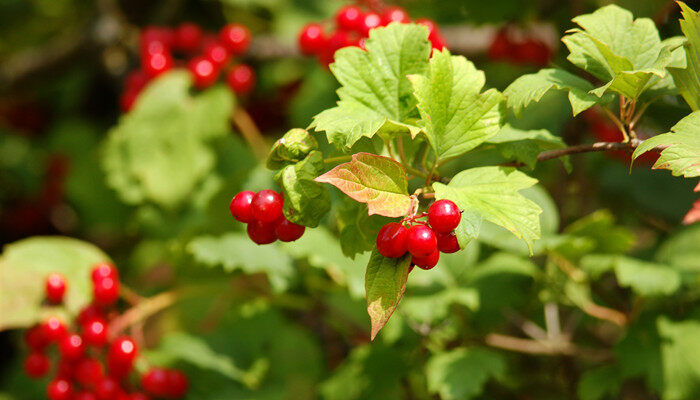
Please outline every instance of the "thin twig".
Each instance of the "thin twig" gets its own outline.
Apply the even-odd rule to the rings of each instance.
[[[623,135],[624,140],[625,142],[629,141],[629,136],[621,120],[605,107],[601,107],[611,120],[616,125]]]
[[[250,115],[243,107],[236,107],[232,114],[232,120],[240,132],[251,148],[254,154],[258,159],[263,160],[267,157],[268,147],[259,129]]]
[[[557,356],[572,356],[600,361],[609,360],[613,358],[613,353],[606,349],[597,349],[581,348],[570,342],[566,341],[539,341],[492,333],[485,336],[485,343],[490,346],[502,349],[529,354]]]

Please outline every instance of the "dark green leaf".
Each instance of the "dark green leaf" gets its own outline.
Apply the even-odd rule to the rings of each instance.
[[[277,182],[282,188],[284,196],[284,213],[287,219],[295,223],[309,227],[316,227],[330,209],[330,195],[327,188],[314,180],[323,170],[324,166],[322,154],[318,151],[312,151],[306,158],[295,164],[286,166],[275,178]]]
[[[400,258],[389,259],[383,256],[374,249],[368,263],[365,278],[365,286],[367,301],[367,308],[371,321],[371,339],[373,340],[381,329],[387,322],[393,313],[402,297],[406,287],[409,265],[411,260],[411,256],[407,254]]]

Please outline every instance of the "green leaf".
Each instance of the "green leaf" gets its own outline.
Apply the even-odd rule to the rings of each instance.
[[[579,16],[573,19],[582,29],[573,29],[562,40],[570,50],[569,61],[607,83],[590,92],[600,97],[609,91],[619,93],[630,99],[637,99],[643,91],[667,75],[665,68],[674,59],[671,55],[673,48],[662,44],[654,22],[648,18],[640,18],[635,20],[630,12],[615,5],[609,5],[599,9],[593,13]]]
[[[63,310],[70,315],[77,315],[82,308],[91,302],[92,298],[91,282],[89,278],[91,269],[96,263],[109,261],[109,257],[96,247],[88,243],[71,238],[57,237],[34,237],[5,245],[0,261],[0,331],[9,328],[25,328],[39,322],[47,316]],[[41,304],[45,296],[45,277],[54,271],[61,274],[67,279],[67,290],[62,308],[51,307]]]
[[[570,224],[565,230],[565,233],[574,236],[586,238],[592,240],[594,246],[588,249],[588,252],[605,253],[615,254],[616,253],[624,253],[630,250],[635,242],[635,237],[633,233],[626,228],[615,225],[615,218],[609,210],[599,210]]]
[[[450,316],[451,306],[455,304],[463,305],[473,312],[479,309],[479,293],[475,288],[448,287],[430,294],[412,295],[405,298],[402,303],[401,310],[402,314],[411,320],[421,324],[433,325],[443,321]]]
[[[494,88],[480,94],[485,82],[484,73],[476,69],[474,65],[462,56],[451,56],[448,50],[440,51],[436,50],[430,60],[430,69],[423,74],[409,76],[414,88],[421,117],[420,123],[439,159],[458,156],[474,148],[497,133],[503,123],[505,108],[503,95]]]
[[[336,52],[335,61],[331,66],[331,70],[342,86],[338,91],[339,100],[336,107],[325,111],[315,117],[311,127],[319,131],[325,131],[329,141],[342,151],[346,151],[363,136],[370,137],[381,131],[388,133],[400,131],[410,132],[414,137],[420,129],[407,123],[415,112],[416,101],[407,75],[423,73],[427,68],[431,50],[427,29],[422,25],[393,23],[386,27],[372,30],[365,44],[366,52],[357,47],[346,47]]]
[[[680,269],[690,271],[700,272],[700,246],[697,245],[700,243],[700,224],[694,224],[681,231],[673,235],[662,244],[656,253],[655,258],[658,262],[668,264]]]
[[[655,136],[642,142],[635,150],[633,154],[633,160],[658,146],[665,147],[653,167],[655,169],[666,169],[671,170],[674,176],[682,176],[689,178],[700,176],[700,111],[695,111],[684,118],[671,128],[671,132]]]
[[[331,184],[356,201],[367,204],[369,215],[376,214],[388,217],[398,217],[407,215],[411,205],[411,199],[407,192],[407,180],[405,170],[401,164],[389,158],[366,153],[358,153],[353,155],[351,161],[337,166],[314,180]]]
[[[486,144],[494,144],[497,150],[507,159],[522,162],[530,168],[534,169],[539,154],[544,151],[558,149],[566,147],[566,145],[560,137],[553,135],[548,130],[522,130],[515,128],[510,125],[505,125],[498,133],[497,135],[487,140]],[[568,158],[561,158],[562,163],[569,169],[571,168],[570,162]]]
[[[287,166],[276,175],[275,179],[282,188],[284,196],[284,213],[287,219],[295,223],[309,227],[316,227],[330,209],[330,195],[327,188],[314,180],[324,167],[322,154],[318,151],[312,151],[306,158],[296,164]]]
[[[700,397],[700,342],[698,338],[700,334],[700,322],[693,320],[675,322],[665,317],[660,317],[657,321],[658,330],[662,340],[661,351],[663,370],[663,400],[682,400]]]
[[[593,85],[584,79],[561,69],[543,69],[535,73],[521,76],[508,86],[504,92],[507,99],[508,107],[512,108],[516,116],[520,116],[523,109],[533,102],[539,102],[545,94],[551,90],[558,90],[568,92],[568,96],[572,109],[574,117],[575,116],[601,101],[597,96],[589,93],[594,88]]]
[[[457,348],[452,350],[436,354],[429,359],[425,367],[428,388],[432,393],[439,394],[440,398],[446,400],[466,400],[474,398],[482,394],[486,383],[491,379],[495,378],[500,379],[505,374],[506,366],[505,360],[499,355],[491,351],[479,348]]]
[[[385,224],[393,220],[379,215],[369,215],[367,205],[362,203],[357,202],[348,197],[344,197],[337,209],[338,212],[337,221],[340,232],[340,242],[344,256],[352,258],[359,254],[371,251],[376,245],[376,238],[379,231]]]
[[[577,393],[580,400],[603,400],[612,397],[617,397],[622,382],[616,366],[612,365],[604,365],[584,372],[578,384]]]
[[[405,290],[411,258],[408,254],[400,258],[387,258],[378,253],[375,248],[370,257],[367,267],[365,278],[365,286],[367,302],[367,310],[371,320],[371,339],[373,340],[382,328],[386,324],[396,308]]]
[[[175,332],[167,335],[163,338],[157,351],[158,355],[166,357],[170,359],[181,360],[196,366],[199,368],[216,372],[233,380],[242,383],[248,387],[256,387],[259,383],[256,378],[260,371],[251,374],[244,370],[236,366],[235,362],[230,357],[220,354],[211,348],[206,342],[199,338],[182,332]],[[258,370],[265,367],[260,364],[256,365],[254,364],[250,371]]]
[[[581,259],[581,266],[583,270],[591,274],[594,279],[599,277],[604,273],[613,270],[620,286],[630,288],[636,293],[642,296],[661,296],[673,294],[681,287],[681,276],[679,271],[666,265],[643,261],[628,257],[612,255],[589,254]]]
[[[197,237],[189,242],[187,249],[194,257],[196,261],[211,266],[222,265],[226,271],[230,272],[239,269],[248,274],[266,273],[273,288],[278,291],[285,290],[294,274],[290,257],[280,250],[279,246],[275,244],[260,246],[252,242],[246,235],[239,233],[229,233],[220,237],[206,236]]]
[[[642,314],[627,330],[624,337],[615,346],[615,352],[620,368],[621,378],[626,379],[644,377],[646,385],[653,391],[660,392],[663,390],[663,376],[661,356],[661,339],[659,336],[655,318]]]
[[[433,184],[437,199],[449,199],[455,202],[459,207],[467,212],[474,212],[486,220],[503,227],[525,241],[531,253],[534,240],[540,238],[540,227],[539,214],[543,211],[537,204],[521,195],[518,191],[534,185],[538,181],[513,168],[503,167],[480,167],[466,170],[457,174],[448,185],[437,183]]]
[[[680,20],[680,26],[687,40],[684,47],[686,66],[670,67],[669,70],[680,93],[693,111],[698,111],[700,108],[700,13],[694,11],[683,2],[677,2],[681,8],[683,19]]]
[[[121,118],[118,125],[109,132],[103,150],[102,166],[105,172],[108,185],[117,191],[123,201],[130,204],[154,203],[171,209],[187,201],[198,186],[210,175],[216,161],[215,156],[208,143],[213,138],[224,136],[228,131],[229,114],[233,106],[233,98],[229,90],[218,86],[194,96],[190,94],[191,79],[190,74],[184,71],[175,71],[158,78],[145,89],[132,111]]]
[[[290,130],[281,138],[275,142],[267,158],[267,168],[275,170],[280,169],[288,165],[297,163],[305,158],[311,152],[318,149],[318,144],[315,138],[304,129],[295,128]]]

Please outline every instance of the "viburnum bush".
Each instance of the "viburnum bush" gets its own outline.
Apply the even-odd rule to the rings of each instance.
[[[643,399],[692,400],[700,398],[700,199],[700,13],[685,4],[627,3],[635,13],[613,3],[596,9],[589,3],[501,1],[402,2],[400,6],[374,0],[341,3],[322,1],[196,1],[166,5],[97,2],[95,22],[67,4],[44,13],[88,20],[95,31],[85,48],[58,47],[47,59],[89,54],[100,68],[93,83],[83,62],[42,93],[56,111],[44,133],[0,97],[0,185],[0,236],[5,244],[0,259],[0,343],[7,348],[7,367],[0,369],[0,399],[140,400],[157,399],[311,399],[338,400],[447,399]],[[22,75],[15,61],[0,69],[0,78]],[[121,84],[108,103],[91,93]],[[85,111],[107,106],[110,114],[85,121]],[[571,8],[589,10],[570,18]],[[104,136],[99,129],[112,117]]]

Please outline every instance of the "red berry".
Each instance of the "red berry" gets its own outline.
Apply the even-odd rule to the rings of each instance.
[[[276,241],[277,237],[275,231],[276,223],[265,223],[257,220],[248,224],[247,229],[248,235],[253,242],[259,245],[263,245],[272,243]]]
[[[141,386],[145,391],[154,396],[159,397],[167,395],[168,391],[168,373],[165,369],[159,368],[152,368],[141,377]]]
[[[515,50],[513,54],[513,59],[516,63],[537,65],[538,66],[544,66],[549,62],[550,54],[549,48],[543,43],[535,39],[529,38],[515,46]]]
[[[158,54],[169,54],[169,49],[167,45],[163,42],[159,40],[155,40],[142,44],[141,49],[141,56],[142,60]]]
[[[189,384],[188,380],[185,374],[178,370],[167,370],[167,383],[168,387],[167,392],[167,397],[173,399],[181,398],[186,394]]]
[[[100,318],[95,318],[83,324],[82,329],[83,338],[86,344],[97,347],[101,347],[107,344],[108,336],[108,330],[106,321]]]
[[[380,230],[377,236],[376,243],[378,252],[384,256],[390,258],[397,258],[402,256],[407,252],[406,242],[408,231],[401,223],[392,222],[383,226]]]
[[[44,332],[44,335],[49,342],[57,342],[63,338],[67,334],[67,329],[65,325],[61,319],[57,317],[50,317],[43,323],[42,328]]]
[[[142,45],[145,44],[156,41],[159,41],[163,43],[168,46],[172,45],[173,39],[173,32],[169,29],[153,26],[149,26],[142,30],[140,40]]]
[[[271,223],[277,220],[283,216],[283,197],[277,192],[268,189],[257,192],[252,199],[251,206],[252,214],[255,219],[262,222]]]
[[[35,379],[40,378],[47,374],[50,368],[50,361],[48,357],[42,353],[34,351],[27,356],[24,363],[24,370],[26,374],[30,377]]]
[[[97,385],[95,391],[96,396],[100,400],[116,400],[118,395],[121,391],[121,387],[118,381],[113,378],[109,377],[104,377]]]
[[[204,47],[203,56],[212,62],[216,66],[219,68],[223,67],[229,60],[230,56],[229,52],[226,47],[217,41],[209,43]]]
[[[49,340],[46,336],[46,333],[42,325],[37,325],[25,331],[25,342],[31,350],[41,351],[49,344]]]
[[[81,336],[77,334],[71,334],[64,337],[59,343],[58,350],[62,357],[67,360],[75,360],[79,359],[84,355],[85,351],[85,344]]]
[[[425,18],[421,18],[414,21],[418,24],[423,25],[427,27],[429,32],[429,36],[433,34],[437,27],[436,23],[433,20]]]
[[[230,51],[232,55],[239,55],[246,52],[251,42],[251,34],[247,27],[236,23],[230,24],[221,29],[219,36],[221,43]]]
[[[489,59],[494,60],[504,60],[508,58],[512,54],[513,50],[513,46],[511,42],[510,38],[506,29],[502,29],[497,32],[492,41],[489,47],[488,51],[488,55]]]
[[[130,394],[127,400],[150,400],[150,398],[145,394],[140,392],[136,392],[131,394]]]
[[[92,270],[91,276],[93,283],[98,281],[104,278],[111,278],[117,280],[119,279],[118,271],[114,265],[110,263],[106,262],[96,263]]]
[[[446,46],[446,41],[440,32],[436,30],[431,36],[430,34],[429,40],[431,43],[433,49],[443,50]]]
[[[119,299],[119,290],[120,288],[119,281],[112,278],[106,277],[94,282],[93,293],[95,303],[102,306],[108,306],[113,304]]]
[[[46,296],[49,301],[53,303],[61,303],[63,299],[66,289],[66,282],[65,278],[61,275],[57,273],[51,273],[46,280],[45,288],[46,292]]]
[[[188,68],[193,77],[195,87],[199,89],[204,89],[214,84],[218,80],[219,70],[215,64],[210,60],[204,57],[194,57],[188,64]]]
[[[275,233],[278,239],[284,242],[292,242],[302,237],[305,231],[305,227],[301,225],[296,224],[284,218],[276,224]]]
[[[96,394],[92,392],[87,391],[83,391],[78,393],[74,396],[73,400],[98,400]]]
[[[308,55],[317,54],[324,50],[327,42],[322,26],[320,24],[312,23],[306,25],[301,31],[298,40],[300,50],[303,54]]]
[[[171,55],[167,52],[163,52],[161,53],[151,54],[146,57],[142,58],[142,68],[149,77],[155,77],[173,68],[174,63]]]
[[[91,388],[96,386],[101,381],[104,376],[104,373],[102,365],[98,360],[91,358],[85,358],[79,361],[78,361],[75,367],[74,376],[77,382],[81,384],[82,386]]]
[[[431,228],[421,224],[417,224],[409,228],[408,231],[406,241],[406,246],[408,250],[413,256],[421,258],[422,257],[427,257],[437,250],[437,240],[435,234]]]
[[[57,379],[50,382],[47,387],[47,398],[50,400],[72,400],[73,394],[73,389],[71,384],[68,380],[62,379]]]
[[[439,251],[443,253],[453,253],[459,251],[460,249],[459,243],[456,236],[454,232],[443,233],[437,232],[436,234],[438,246]]]
[[[440,254],[437,248],[434,252],[427,256],[423,257],[419,257],[413,256],[411,262],[420,268],[425,270],[429,270],[436,266],[439,259]]]
[[[115,340],[110,346],[108,355],[110,359],[119,364],[125,364],[131,365],[135,359],[138,353],[137,347],[133,340],[127,337],[122,337]]]
[[[346,31],[359,31],[363,28],[363,23],[364,15],[361,9],[358,6],[350,5],[340,8],[335,16],[336,24],[338,28]]]
[[[181,23],[174,32],[174,47],[185,52],[194,52],[201,46],[202,36],[201,28],[197,25],[192,23]]]
[[[227,85],[237,94],[244,95],[250,92],[253,88],[256,82],[256,78],[255,71],[249,66],[245,64],[239,64],[232,67],[227,76]]]
[[[415,265],[413,264],[412,263],[409,267],[408,271],[409,275],[414,269]]]
[[[124,113],[129,112],[133,107],[138,97],[139,92],[135,90],[127,90],[121,94],[119,101],[120,110]]]
[[[334,60],[334,55],[336,51],[340,49],[345,47],[352,46],[353,42],[350,36],[347,32],[343,31],[335,31],[330,37],[327,42],[325,50],[319,54],[320,58],[322,56],[327,65]]]
[[[431,227],[435,232],[447,233],[453,231],[459,225],[461,218],[461,211],[455,203],[446,199],[435,201],[429,208],[428,213],[428,220]]]
[[[73,381],[76,363],[76,362],[64,359],[59,359],[56,368],[56,378],[64,379],[69,381]]]
[[[252,214],[252,210],[251,206],[252,200],[255,195],[255,193],[251,191],[242,191],[237,194],[232,198],[229,209],[233,217],[240,222],[247,223],[251,223],[255,219]]]
[[[104,317],[103,312],[101,308],[94,304],[90,304],[83,309],[78,316],[77,319],[78,324],[83,325],[95,319],[101,319]]]
[[[133,91],[137,93],[145,87],[149,80],[149,77],[143,71],[139,69],[131,72],[127,75],[124,82],[124,86],[127,92],[129,91]]]
[[[384,25],[388,25],[392,22],[406,23],[410,22],[410,18],[406,10],[401,7],[397,6],[386,7],[382,13],[382,21]]]
[[[378,14],[374,12],[370,12],[365,14],[363,18],[361,23],[360,32],[363,36],[368,37],[370,30],[382,25],[382,17]]]

